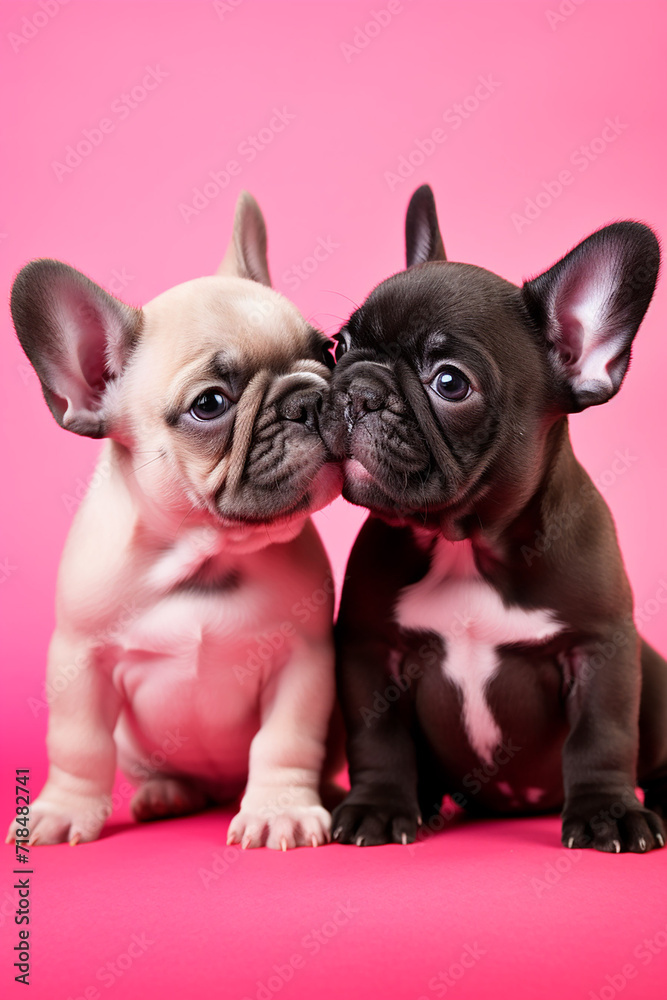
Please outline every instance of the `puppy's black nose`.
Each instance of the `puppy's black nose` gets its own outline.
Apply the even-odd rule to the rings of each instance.
[[[322,405],[322,393],[317,390],[309,389],[298,389],[284,398],[280,405],[280,414],[282,418],[297,423],[302,423],[312,430],[318,430],[318,420]]]
[[[383,409],[386,404],[386,391],[381,385],[362,382],[357,382],[348,389],[349,413],[354,419],[358,419],[368,412],[374,412]]]

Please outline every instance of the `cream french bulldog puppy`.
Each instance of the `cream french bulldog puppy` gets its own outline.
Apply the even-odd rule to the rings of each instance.
[[[117,763],[137,788],[131,806],[137,821],[185,814],[244,795],[229,829],[228,843],[284,849],[327,842],[331,822],[318,793],[334,694],[330,568],[309,515],[338,495],[340,472],[329,463],[318,430],[318,410],[328,377],[325,340],[285,298],[270,288],[264,219],[254,199],[244,192],[238,200],[232,241],[217,275],[189,281],[161,294],[141,310],[124,305],[70,266],[51,260],[34,260],[18,274],[12,292],[12,315],[21,344],[39,376],[47,403],[59,425],[78,434],[109,439],[100,457],[100,474],[78,511],[64,551],[57,588],[57,623],[48,658],[48,683],[53,692],[48,729],[49,776],[31,810],[30,843],[94,841],[107,819]]]

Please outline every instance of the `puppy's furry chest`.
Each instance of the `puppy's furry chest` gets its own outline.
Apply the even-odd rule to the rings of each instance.
[[[144,652],[148,659],[161,656],[180,663],[183,670],[192,674],[202,674],[209,661],[221,668],[254,644],[258,645],[262,633],[284,617],[286,612],[279,595],[266,579],[270,574],[264,562],[229,554],[217,534],[204,530],[187,533],[160,556],[146,571],[140,599],[134,614],[129,614],[118,636],[118,644],[125,652],[139,658]]]
[[[221,559],[213,552],[200,553],[193,564],[181,545],[181,552],[170,551],[146,573],[146,585],[139,599],[118,624],[114,644],[118,655],[113,679],[136,714],[141,727],[152,728],[161,712],[185,715],[195,728],[210,710],[217,725],[232,724],[257,710],[258,694],[270,674],[282,667],[291,653],[294,630],[288,635],[279,627],[286,617],[286,610],[272,587],[256,573],[244,572],[238,560]]]
[[[454,543],[439,539],[429,571],[423,579],[400,593],[395,609],[395,619],[401,627],[412,630],[426,630],[437,634],[445,640],[446,649],[442,670],[445,677],[457,686],[461,694],[463,719],[470,744],[482,759],[490,760],[494,750],[503,738],[486,699],[486,689],[500,667],[499,647],[511,644],[539,644],[556,635],[563,627],[548,609],[523,609],[517,606],[507,606],[496,589],[483,579],[476,567],[471,544],[468,540]]]
[[[169,758],[170,768],[225,783],[246,773],[249,745],[260,724],[260,694],[269,677],[282,669],[292,653],[292,639],[280,631],[280,617],[260,588],[234,581],[215,589],[182,588],[163,597],[128,621],[116,640],[118,657],[113,674],[115,685],[122,695],[125,707],[115,736],[126,767],[162,748],[167,733],[179,731],[188,737]]]
[[[299,567],[285,545],[252,553],[231,553],[213,537],[192,532],[146,564],[137,577],[137,600],[118,621],[112,643],[114,652],[113,681],[123,700],[123,711],[115,735],[123,768],[131,774],[135,762],[160,752],[167,734],[178,731],[188,737],[169,757],[170,769],[219,782],[226,788],[242,784],[247,773],[249,747],[260,726],[264,694],[295,654],[295,647],[303,641],[301,620],[294,612],[294,594],[308,589]]]
[[[205,592],[185,588],[160,598],[151,605],[130,616],[117,637],[117,644],[124,653],[138,657],[145,653],[148,660],[160,656],[176,661],[181,661],[184,669],[191,673],[200,673],[205,661],[212,657],[222,666],[234,653],[258,640],[263,628],[269,626],[273,617],[267,603],[250,589],[231,583],[228,589],[223,587]]]

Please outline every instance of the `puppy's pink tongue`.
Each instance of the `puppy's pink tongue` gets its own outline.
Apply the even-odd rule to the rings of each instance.
[[[360,481],[371,482],[373,481],[373,477],[365,467],[357,459],[346,459],[344,465],[344,469],[345,475]]]

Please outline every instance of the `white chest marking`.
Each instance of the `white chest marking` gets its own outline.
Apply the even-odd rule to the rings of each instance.
[[[497,591],[481,577],[475,565],[471,543],[467,540],[455,543],[439,539],[428,574],[418,583],[402,590],[395,611],[396,621],[404,628],[434,631],[446,640],[446,652],[443,668],[444,676],[457,685],[462,694],[464,722],[470,744],[481,758],[491,762],[493,752],[503,738],[486,699],[486,689],[499,667],[498,646],[514,643],[541,643],[556,634],[563,628],[551,611],[539,609],[528,610],[506,606]]]

